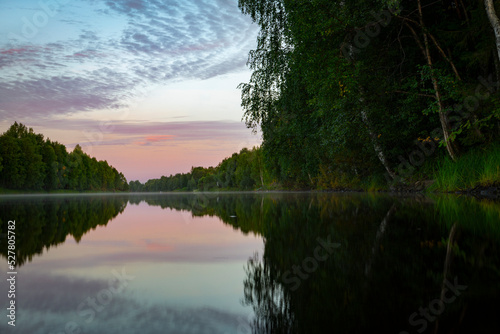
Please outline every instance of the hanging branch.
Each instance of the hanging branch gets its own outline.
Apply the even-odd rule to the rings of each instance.
[[[427,30],[422,24],[414,20],[405,17],[401,17],[402,20],[407,21],[408,21],[415,24],[421,28],[423,31],[424,29],[424,34],[427,34],[430,38],[437,49],[442,56],[450,65],[456,77],[461,82],[461,78],[456,67],[455,66],[453,62],[446,54],[442,48],[439,44],[436,38],[429,32]],[[414,34],[414,31],[406,21],[405,24]]]

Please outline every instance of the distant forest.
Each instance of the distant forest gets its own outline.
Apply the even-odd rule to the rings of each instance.
[[[111,166],[105,161],[99,161],[83,152],[78,144],[70,154],[64,145],[44,138],[43,134],[37,134],[30,128],[16,122],[4,133],[0,137],[0,187],[7,189],[20,190],[45,190],[49,191],[60,190],[89,191],[128,191],[128,184],[124,175]]]
[[[270,178],[265,168],[262,155],[262,149],[255,147],[251,150],[244,148],[238,153],[234,153],[232,156],[225,159],[215,167],[192,167],[191,171],[187,173],[180,173],[168,176],[164,176],[159,179],[153,179],[149,180],[144,184],[138,181],[131,181],[129,185],[132,192],[182,191],[201,191],[224,190],[253,190],[269,186]]]

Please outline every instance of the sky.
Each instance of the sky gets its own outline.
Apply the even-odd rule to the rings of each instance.
[[[194,166],[214,166],[242,148],[260,145],[261,135],[252,133],[241,120],[243,113],[238,84],[249,81],[251,73],[246,64],[249,50],[255,49],[258,27],[241,13],[235,0],[1,0],[0,6],[0,133],[5,132],[16,120],[51,139],[65,145],[70,152],[79,143],[85,152],[101,160],[106,160],[125,175],[127,179],[145,181],[165,175],[187,172]]]

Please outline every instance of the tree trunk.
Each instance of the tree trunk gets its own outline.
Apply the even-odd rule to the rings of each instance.
[[[392,216],[396,210],[396,208],[395,204],[393,204],[382,221],[376,234],[374,243],[372,247],[372,250],[371,255],[368,261],[365,265],[365,276],[369,276],[375,257],[378,252],[380,248],[380,244],[381,240],[384,235],[385,231],[386,231],[388,222],[390,221]]]
[[[257,156],[259,167],[259,171],[261,183],[262,188],[264,188],[263,173],[263,163],[260,155],[260,151],[259,153],[258,151]],[[262,151],[262,148],[261,149]]]
[[[493,56],[495,68],[496,76],[496,81],[497,83],[500,82],[500,58]]]
[[[438,82],[433,72],[433,66],[432,59],[430,53],[428,38],[423,20],[423,16],[421,4],[421,0],[418,0],[418,6],[420,17],[420,24],[422,28],[423,32],[425,51],[426,56],[428,65],[431,73],[431,77],[435,93],[436,99],[438,103],[438,107],[439,117],[441,125],[443,132],[444,140],[449,154],[453,161],[457,160],[456,159],[456,150],[452,142],[449,138],[450,132],[450,127],[447,115],[443,103],[439,86]]]
[[[382,164],[385,168],[392,179],[396,179],[396,175],[395,174],[390,167],[383,150],[379,143],[377,139],[378,139],[376,135],[373,131],[366,112],[365,110],[361,110],[361,114],[363,122],[367,126],[370,138],[371,138],[372,144],[377,155]]]
[[[500,59],[500,20],[496,14],[493,0],[484,0],[485,8],[487,15],[495,33],[497,50],[499,59]]]
[[[373,131],[369,120],[367,114],[365,110],[361,109],[361,114],[363,123],[367,126],[370,138],[371,138],[372,144],[377,155],[377,156],[388,173],[390,177],[395,181],[397,177],[390,167],[386,157],[382,148],[378,142],[376,134]],[[354,58],[354,49],[352,45],[353,44],[349,44],[349,53],[346,55],[353,60]],[[359,101],[363,104],[364,99],[362,96]],[[361,89],[361,94],[363,97],[363,89]]]

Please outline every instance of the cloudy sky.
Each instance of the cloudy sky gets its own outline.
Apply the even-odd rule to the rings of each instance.
[[[241,121],[240,91],[236,88],[239,83],[248,81],[250,72],[246,66],[248,52],[256,46],[257,26],[239,12],[236,0],[1,0],[0,6],[0,132],[4,132],[15,121],[21,122],[71,150],[79,143],[87,153],[111,164],[124,173],[128,180],[142,180],[188,171],[193,166],[212,166],[244,147],[251,147],[260,144],[260,136],[252,134]]]

